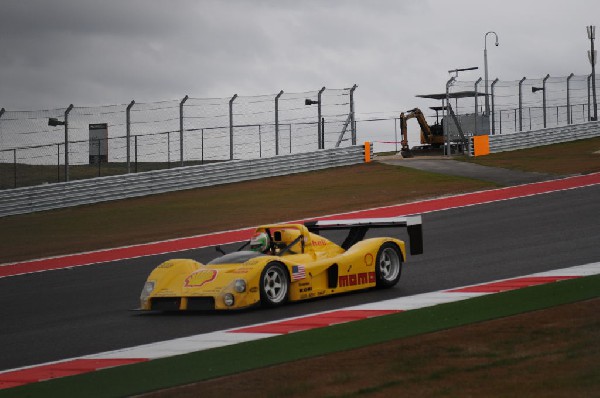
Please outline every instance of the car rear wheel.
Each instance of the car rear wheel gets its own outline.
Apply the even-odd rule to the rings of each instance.
[[[397,284],[401,276],[402,262],[402,255],[400,250],[396,244],[389,242],[385,242],[380,248],[377,255],[376,264],[376,283],[377,287],[384,288],[391,287]]]
[[[269,263],[263,270],[261,276],[260,285],[261,303],[266,306],[276,306],[284,303],[288,300],[289,286],[289,280],[288,275],[284,267],[278,263]]]

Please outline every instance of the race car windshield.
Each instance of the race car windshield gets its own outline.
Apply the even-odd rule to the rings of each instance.
[[[238,251],[240,252],[235,252],[224,255],[216,258],[207,263],[207,265],[232,264],[243,263],[253,258],[259,257],[265,255],[259,252],[249,251]]]

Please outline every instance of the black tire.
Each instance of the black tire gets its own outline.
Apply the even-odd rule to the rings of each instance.
[[[379,288],[390,288],[397,284],[400,279],[402,267],[402,253],[396,244],[389,242],[385,242],[379,249],[376,260],[376,286]]]
[[[279,263],[273,262],[266,265],[261,274],[260,281],[260,292],[261,302],[264,306],[271,307],[277,306],[287,302],[289,295],[289,277],[286,269]]]

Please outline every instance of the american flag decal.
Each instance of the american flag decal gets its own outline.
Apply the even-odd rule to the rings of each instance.
[[[294,281],[299,280],[305,278],[306,275],[304,266],[292,266],[292,280]]]

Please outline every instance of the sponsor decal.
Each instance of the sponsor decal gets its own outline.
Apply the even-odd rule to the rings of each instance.
[[[228,271],[227,272],[227,273],[238,274],[245,274],[251,271],[253,269],[251,268],[237,268],[239,269],[235,269]]]
[[[312,291],[312,287],[303,287],[305,288],[300,288],[299,291],[301,293],[311,292]]]
[[[372,284],[376,282],[376,277],[375,272],[366,272],[364,273],[352,274],[343,276],[339,276],[338,281],[338,286],[340,287],[355,286],[359,285]]]
[[[249,292],[254,293],[258,292],[258,288],[256,287],[252,287],[249,291]]]
[[[217,270],[202,269],[193,273],[187,277],[184,283],[184,287],[200,287],[215,280],[218,274]]]
[[[292,281],[303,279],[306,277],[306,273],[305,268],[304,266],[292,266]]]
[[[325,246],[327,245],[327,241],[323,240],[312,240],[312,245],[315,246]]]
[[[365,264],[368,267],[372,266],[374,261],[373,255],[371,253],[367,253],[364,258]]]

